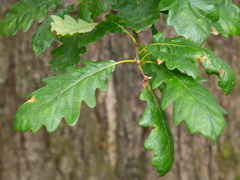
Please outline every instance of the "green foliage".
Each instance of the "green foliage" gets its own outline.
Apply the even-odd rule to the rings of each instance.
[[[125,25],[123,23],[119,23],[120,19],[119,17],[116,17],[111,14],[107,14],[109,15],[106,15],[106,20],[100,21],[95,27],[92,31],[84,33],[76,34],[75,34],[71,36],[64,36],[60,38],[62,45],[56,49],[51,52],[51,54],[55,56],[50,62],[52,72],[57,75],[62,75],[66,73],[69,67],[73,67],[80,62],[80,58],[79,54],[83,54],[87,51],[86,50],[85,46],[92,42],[95,42],[100,38],[104,37],[108,31],[112,33],[119,32],[123,32],[123,28],[121,27]]]
[[[120,10],[121,12],[120,16],[122,19],[126,24],[126,25],[130,27],[137,32],[139,32],[142,30],[146,29],[146,27],[151,27],[154,21],[159,21],[160,19],[159,11],[157,7],[160,0],[153,0],[149,1],[141,0],[138,1],[134,0],[118,0],[118,3],[114,6],[113,7],[114,10]]]
[[[54,57],[49,63],[51,66],[51,70],[54,74],[58,75],[62,75],[68,72],[68,68],[71,67],[73,67],[80,62],[80,54],[84,54],[87,51],[85,47],[81,47],[79,48],[78,44],[79,40],[82,40],[77,36],[66,36],[68,37],[63,37],[59,40],[62,42],[62,45],[52,51],[51,54],[55,56]]]
[[[240,18],[239,16],[240,10],[237,6],[233,4],[231,0],[218,0],[216,3],[219,13],[219,19],[217,22],[213,22],[212,25],[212,26],[216,28],[217,31],[227,38],[230,34],[231,36],[236,35],[240,35]]]
[[[174,102],[173,113],[173,121],[176,126],[180,124],[182,120],[185,120],[187,126],[190,132],[193,133],[200,132],[204,137],[208,137],[214,141],[216,141],[217,137],[222,133],[226,124],[222,114],[228,114],[221,106],[216,103],[216,99],[212,93],[198,83],[198,80],[194,80],[193,78],[181,73],[176,70],[170,70],[163,66],[165,65],[151,64],[144,64],[144,70],[153,77],[152,84],[153,82],[152,88],[155,89],[163,83],[167,84],[166,85],[162,98],[161,104],[164,111],[172,101]]]
[[[115,68],[115,62],[111,60],[111,61],[100,62],[84,61],[83,62],[86,66],[81,68],[77,68],[77,67],[69,69],[69,74],[64,76],[56,77],[51,77],[44,80],[47,85],[44,87],[30,94],[31,101],[27,102],[21,106],[18,110],[15,120],[14,125],[14,129],[24,131],[30,129],[34,132],[38,131],[42,125],[45,125],[48,132],[53,132],[57,128],[60,123],[62,117],[64,117],[67,123],[72,126],[77,122],[80,113],[79,112],[81,105],[83,99],[89,107],[95,107],[96,103],[95,92],[96,88],[106,91],[107,87],[106,83],[106,79],[110,79],[111,75]]]
[[[236,84],[236,80],[235,76],[233,72],[226,64],[223,60],[215,55],[209,50],[205,48],[198,46],[194,43],[181,37],[179,37],[168,39],[164,39],[164,33],[160,33],[155,35],[153,39],[152,44],[148,45],[144,50],[150,58],[155,60],[159,59],[164,62],[165,62],[168,69],[172,70],[176,68],[182,72],[186,72],[190,76],[192,76],[195,80],[198,76],[198,63],[202,63],[206,73],[209,74],[216,74],[219,78],[219,85],[227,95]]]
[[[48,15],[46,20],[42,23],[47,14],[48,10],[54,11],[64,0],[23,0],[13,5],[0,24],[0,33],[4,35],[15,35],[22,26],[24,32],[28,30],[35,18],[41,23],[32,38],[32,46],[36,57],[52,45],[53,41],[60,41],[62,44],[51,52],[54,57],[49,63],[55,76],[45,79],[46,86],[34,92],[29,95],[30,100],[25,103],[18,109],[14,123],[14,129],[24,131],[30,130],[35,133],[44,125],[49,133],[55,131],[59,125],[62,118],[71,126],[77,122],[80,112],[81,102],[84,100],[88,106],[93,108],[96,104],[95,91],[97,87],[103,91],[107,89],[106,80],[110,78],[117,64],[126,63],[136,63],[143,76],[143,89],[140,99],[147,102],[147,106],[138,124],[143,127],[154,126],[144,145],[145,149],[153,151],[152,166],[156,168],[160,176],[165,175],[171,168],[174,162],[174,145],[169,123],[164,111],[173,101],[173,123],[177,126],[184,120],[188,129],[192,133],[199,133],[215,142],[223,131],[226,125],[223,115],[228,113],[217,103],[216,97],[199,82],[206,80],[199,76],[199,63],[201,63],[207,75],[217,75],[219,79],[218,85],[228,95],[237,82],[233,72],[222,59],[209,50],[201,46],[211,34],[213,28],[216,34],[220,33],[225,37],[236,35],[240,35],[240,9],[229,0],[217,0],[213,1],[203,0],[154,0],[150,1],[138,0],[80,0],[69,6],[58,10]],[[126,33],[131,37],[136,48],[135,59],[130,60],[94,62],[83,59],[84,67],[74,67],[81,61],[80,54],[86,53],[86,46],[105,36],[107,32],[114,33]],[[155,28],[154,23],[160,21],[160,12],[167,15],[167,24],[174,27],[179,36],[165,40],[164,35]],[[152,43],[142,47],[136,35],[147,28],[151,28],[153,36]],[[104,19],[94,18],[103,13],[107,13],[111,5],[113,12],[106,15]],[[77,3],[79,11],[75,19],[70,15]],[[162,93],[161,101],[156,94],[157,89]],[[128,27],[134,31],[134,37],[128,30],[124,27]],[[118,17],[112,14],[119,14]]]
[[[32,37],[32,47],[36,55],[37,56],[47,49],[47,47],[51,47],[53,41],[57,41],[58,39],[58,37],[56,35],[51,32],[51,24],[52,20],[50,16],[48,16],[47,20],[42,23],[35,32]],[[74,6],[72,5],[65,8],[58,10],[58,12],[53,14],[54,15],[64,18],[64,15],[68,15],[70,14],[69,11],[72,11]]]
[[[105,1],[99,0],[90,0],[89,5],[89,7],[91,10],[93,17],[94,18],[102,12],[107,12],[110,4],[114,5],[115,3],[116,5],[117,0],[103,0]]]
[[[88,2],[83,1],[83,2],[79,4],[78,8],[79,8],[78,18],[77,19],[79,18],[88,22],[91,23],[93,20],[91,16],[92,14],[87,3]]]
[[[162,0],[159,5],[160,12],[161,11],[163,11],[168,10],[169,12],[167,20],[168,25],[170,26],[174,26],[178,34],[186,37],[200,45],[210,36],[211,28],[211,22],[217,21],[219,18],[219,14],[216,7],[214,6],[214,2],[207,0],[186,0],[182,1],[174,0]]]
[[[53,11],[58,5],[64,1],[65,0],[33,0],[35,1],[29,0],[21,0],[21,1],[13,5],[2,21],[0,27],[0,34],[3,34],[7,36],[16,34],[22,25],[22,27],[24,32],[26,32],[30,27],[32,23],[36,16],[36,18],[39,23],[43,21],[49,9]]]
[[[149,86],[144,89],[141,94],[140,99],[144,101],[147,101],[148,104],[144,113],[142,117],[139,121],[139,125],[145,127],[151,126],[155,126],[155,130],[154,128],[151,133],[144,143],[144,147],[148,150],[152,150],[154,151],[154,155],[152,161],[152,166],[157,168],[157,171],[161,177],[162,176],[165,175],[171,168],[174,162],[174,144],[172,135],[170,129],[168,120],[166,115],[164,111],[162,110],[160,100]]]

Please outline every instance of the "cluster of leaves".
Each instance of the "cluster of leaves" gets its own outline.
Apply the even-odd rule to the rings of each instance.
[[[171,168],[174,161],[174,144],[167,117],[163,111],[173,102],[173,121],[176,126],[184,120],[190,132],[194,133],[198,132],[214,141],[220,136],[226,125],[223,115],[228,113],[217,103],[215,96],[198,82],[206,80],[198,76],[198,63],[202,63],[205,72],[210,75],[214,74],[218,76],[219,80],[218,84],[227,95],[236,84],[235,75],[222,59],[216,56],[210,50],[200,47],[211,34],[212,29],[226,37],[240,34],[240,19],[239,15],[240,9],[229,0],[217,0],[213,1],[205,0],[154,0],[150,1],[140,0],[80,0],[69,6],[58,10],[54,13],[47,16],[48,10],[54,11],[65,0],[22,0],[12,6],[0,24],[0,33],[4,35],[15,35],[21,27],[25,33],[30,27],[35,17],[40,25],[32,37],[32,44],[33,50],[37,56],[51,46],[54,41],[59,41],[63,44],[50,53],[55,56],[49,63],[55,76],[45,79],[46,86],[30,94],[31,99],[20,107],[17,112],[14,123],[14,129],[24,131],[31,130],[36,133],[44,124],[48,132],[53,132],[59,125],[62,118],[71,126],[77,122],[82,100],[90,107],[96,107],[95,89],[98,88],[104,91],[107,89],[106,80],[110,78],[117,64],[128,62],[137,63],[144,76],[144,88],[140,97],[143,101],[147,101],[147,107],[139,122],[140,126],[146,127],[151,126],[155,127],[145,142],[144,147],[155,152],[152,161],[152,166],[156,167],[159,176],[165,175]],[[83,61],[85,66],[80,68],[74,66],[81,61],[80,54],[86,53],[86,46],[91,43],[95,43],[99,38],[103,38],[107,32],[114,33],[128,33],[138,49],[140,56],[136,52],[136,59],[117,62],[112,60],[101,62]],[[153,23],[160,21],[161,13],[167,14],[167,24],[174,27],[179,36],[171,39],[164,39],[164,34],[156,30]],[[152,28],[153,36],[152,43],[146,46],[138,46],[138,41],[124,27],[130,27],[136,34],[148,28]],[[93,23],[95,17],[108,11],[111,4],[113,11],[120,11],[119,15],[107,14],[104,20]],[[69,15],[77,3],[80,11],[75,19]],[[162,100],[154,93],[157,88],[162,94]],[[148,74],[151,78],[144,75]]]

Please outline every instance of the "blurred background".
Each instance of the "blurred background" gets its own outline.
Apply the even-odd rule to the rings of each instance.
[[[31,36],[39,25],[35,22],[26,34],[20,30],[15,37],[0,36],[0,180],[119,180],[159,180],[155,169],[151,165],[152,152],[144,149],[143,145],[152,128],[143,128],[138,125],[138,121],[144,111],[146,104],[139,99],[142,88],[142,76],[135,64],[122,64],[117,66],[115,71],[108,82],[108,88],[107,92],[96,91],[97,99],[97,106],[93,110],[82,103],[80,119],[75,126],[70,127],[63,121],[58,129],[54,133],[48,134],[44,127],[37,133],[28,132],[24,133],[12,131],[14,117],[18,107],[27,100],[28,94],[44,85],[42,79],[52,75],[48,63],[52,58],[50,54],[51,48],[36,58],[31,47]],[[160,180],[240,180],[240,65],[239,61],[240,55],[240,37],[225,38],[220,35],[216,36],[212,35],[204,45],[224,60],[235,72],[237,79],[237,85],[227,97],[217,85],[217,77],[202,75],[210,80],[203,85],[211,90],[218,99],[218,103],[222,105],[229,113],[225,118],[227,122],[226,129],[215,145],[211,140],[201,137],[198,133],[190,135],[183,121],[177,128],[172,123],[172,104],[167,110],[170,124],[175,143],[175,162],[170,172]],[[88,48],[88,52],[81,58],[97,61],[113,59],[117,61],[134,58],[134,46],[127,34],[108,34],[104,39],[100,39],[96,44],[91,44]],[[165,18],[163,15],[161,22],[156,25],[160,31],[164,32],[167,37],[175,37],[174,29],[165,25]],[[0,22],[13,3],[17,0],[0,0]],[[151,31],[140,33],[140,41],[145,45],[151,42]],[[53,49],[60,44],[54,43]]]

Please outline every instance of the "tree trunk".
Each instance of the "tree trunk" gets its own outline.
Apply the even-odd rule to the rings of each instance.
[[[80,118],[75,126],[70,127],[62,120],[60,127],[53,133],[49,135],[43,127],[38,133],[26,132],[27,133],[12,131],[13,121],[17,108],[27,100],[27,95],[36,89],[44,86],[42,79],[52,75],[49,71],[50,68],[48,64],[52,57],[49,49],[38,57],[35,57],[31,47],[31,36],[37,27],[36,22],[26,34],[20,31],[13,37],[0,36],[0,170],[0,180],[76,180],[121,180],[155,180],[159,179],[155,170],[151,165],[152,152],[144,149],[143,144],[152,129],[139,127],[138,122],[147,104],[139,99],[142,88],[142,77],[139,70],[134,63],[117,65],[116,69],[108,83],[108,89],[105,93],[97,89],[97,107],[92,109],[82,104]],[[220,104],[230,113],[225,117],[228,124],[224,132],[215,145],[209,139],[201,137],[199,133],[191,135],[183,122],[176,128],[172,123],[172,106],[167,109],[169,120],[175,143],[175,162],[171,171],[160,179],[167,180],[240,180],[240,110],[240,91],[239,80],[229,96],[225,96],[221,89],[217,87],[217,77],[204,75],[211,80],[203,84],[216,94]],[[91,44],[88,48],[88,53],[82,56],[82,59],[88,59],[96,61],[102,61],[111,59],[118,60],[130,59],[134,58],[134,46],[127,34],[108,34],[104,39],[100,39],[96,44]],[[225,39],[220,35],[211,37],[205,45],[227,62],[234,71],[237,77],[240,77],[238,58],[240,57],[240,42],[239,37]],[[0,0],[0,20],[15,1]],[[139,35],[142,43],[146,44],[150,42],[151,34],[149,30]],[[169,37],[174,36],[174,30],[161,23],[160,28]]]

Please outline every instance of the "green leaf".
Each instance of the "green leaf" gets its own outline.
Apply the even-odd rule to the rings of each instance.
[[[86,52],[86,50],[85,46],[92,42],[95,42],[100,38],[104,37],[107,32],[108,31],[113,33],[116,32],[123,32],[123,29],[120,27],[124,25],[125,24],[118,22],[122,20],[121,19],[111,14],[106,15],[107,19],[99,22],[97,26],[91,31],[86,33],[75,34],[71,36],[63,36],[60,40],[63,44],[59,47],[51,52],[51,54],[55,56],[50,62],[49,64],[52,65],[51,70],[54,74],[58,75],[62,75],[68,72],[68,68],[71,67],[80,62],[80,58],[79,54],[82,54]]]
[[[72,35],[76,33],[84,33],[89,32],[93,30],[97,24],[98,23],[89,23],[81,19],[76,20],[71,17],[72,16],[66,15],[65,15],[63,20],[61,17],[53,15],[51,15],[51,17],[53,20],[52,24],[51,22],[52,29],[51,27],[51,31],[58,35],[63,35],[61,36],[68,35],[66,34]]]
[[[95,28],[91,31],[87,33],[77,34],[78,38],[79,38],[79,42],[78,46],[81,47],[86,46],[91,43],[95,43],[99,38],[103,38],[106,34],[108,32],[115,33],[119,33],[124,32],[124,27],[125,25],[120,18],[120,17],[117,16],[117,17],[110,13],[105,16],[107,20],[103,20],[99,22]]]
[[[229,35],[233,36],[234,35],[240,35],[240,15],[239,17],[240,10],[237,6],[233,4],[231,0],[219,0],[215,3],[218,8],[219,13],[220,17],[218,21],[217,22],[213,22],[212,24],[215,29],[225,37],[228,38]]]
[[[181,37],[174,38],[168,39],[164,39],[164,33],[159,33],[153,37],[153,43],[147,46],[145,50],[147,50],[145,54],[149,54],[150,59],[151,59],[157,63],[157,59],[161,59],[164,63],[165,60],[168,69],[172,70],[176,68],[182,72],[186,72],[190,76],[196,79],[198,74],[197,65],[198,62],[201,62],[207,74],[214,74],[218,76],[219,80],[218,84],[227,95],[236,84],[236,78],[233,71],[230,69],[224,61],[209,50],[198,46],[194,43]],[[147,60],[145,57],[143,61]],[[141,57],[145,56],[143,54]]]
[[[153,44],[150,44],[147,48],[147,52],[151,54],[150,55],[151,59],[155,59],[155,61],[166,62],[166,65],[168,69],[172,70],[177,68],[178,70],[182,72],[186,72],[189,76],[191,76],[195,79],[197,78],[199,73],[197,63],[195,60],[196,58],[196,50],[192,51],[193,50],[188,48],[193,46],[199,48],[197,49],[201,49],[201,47],[196,46],[194,43],[190,42],[186,44],[185,40],[184,39],[180,37],[181,38],[164,39],[164,35],[163,33],[159,33],[154,36],[153,40]],[[188,45],[186,46],[183,45]]]
[[[89,8],[89,4],[88,6],[87,1],[84,1],[80,3],[78,7],[79,9],[77,20],[79,18],[90,23],[92,23],[93,20],[91,16],[92,14]]]
[[[202,45],[210,35],[211,31],[212,31],[211,27],[211,23],[218,20],[219,19],[219,15],[218,10],[214,5],[214,1],[204,0],[186,0],[182,1],[176,0],[162,0],[159,5],[160,12],[161,11],[163,11],[168,10],[169,12],[167,19],[167,24],[174,27],[178,35],[180,35],[184,36],[192,41],[196,42],[198,45]]]
[[[51,71],[55,74],[59,76],[60,75],[62,75],[68,72],[68,68],[73,67],[80,62],[80,54],[84,54],[87,51],[85,47],[80,47],[80,49],[78,45],[80,40],[79,37],[80,36],[65,36],[67,37],[62,37],[60,40],[63,44],[57,48],[52,51],[51,54],[55,56],[49,63],[52,67],[51,66]]]
[[[79,111],[80,111],[81,103],[84,100],[89,107],[93,108],[96,104],[95,92],[96,88],[106,91],[107,87],[106,83],[106,79],[110,79],[111,75],[115,68],[115,62],[111,60],[112,61],[98,62],[84,61],[85,67],[79,68],[72,68],[68,75],[64,76],[56,77],[51,77],[44,80],[47,85],[44,87],[30,94],[29,96],[31,100],[22,105],[18,110],[15,118],[14,125],[14,129],[23,131],[32,130],[32,132],[36,132],[44,125],[48,132],[54,132],[59,125],[62,118],[64,118],[68,125],[73,126],[77,121],[80,114]]]
[[[12,7],[3,19],[0,26],[0,34],[3,34],[7,36],[16,34],[22,25],[22,27],[24,32],[26,32],[30,27],[36,16],[38,22],[42,22],[44,19],[49,9],[52,11],[61,3],[65,0],[21,0],[21,1],[13,5]]]
[[[120,10],[121,12],[120,16],[125,23],[126,23],[126,25],[130,27],[137,32],[139,32],[146,29],[146,27],[151,27],[153,23],[153,22],[161,20],[160,19],[160,13],[159,15],[158,5],[160,0],[150,0],[152,1],[141,0],[135,1],[137,0],[118,0],[117,4],[113,6],[114,11],[115,10]]]
[[[100,14],[102,12],[106,13],[108,11],[110,3],[111,4],[113,5],[116,4],[117,0],[90,0],[90,2],[89,6],[91,10],[93,17],[94,18]]]
[[[152,89],[150,92],[147,86],[142,92],[140,98],[142,100],[147,101],[148,104],[142,117],[139,122],[139,125],[145,127],[151,126],[155,126],[155,129],[152,130],[149,136],[146,140],[144,144],[144,146],[147,150],[151,150],[154,151],[154,155],[151,162],[153,167],[155,167],[160,176],[164,176],[171,168],[174,162],[174,144],[168,121],[166,114],[161,109],[160,100],[153,91]]]
[[[50,16],[51,15],[49,15],[47,20],[42,23],[35,32],[32,37],[32,47],[34,51],[36,56],[37,56],[47,49],[47,47],[51,47],[53,41],[57,41],[58,39],[58,37],[54,34],[51,31],[51,24],[52,20]],[[75,5],[71,5],[67,7],[62,9],[59,9],[57,13],[54,13],[54,15],[62,17],[67,14],[70,14],[69,11],[72,11],[74,6]]]
[[[163,94],[161,104],[164,111],[173,100],[174,105],[173,108],[173,121],[176,126],[180,124],[184,120],[187,126],[188,130],[192,133],[200,132],[204,137],[208,137],[216,143],[217,136],[220,136],[226,125],[226,123],[222,115],[227,113],[221,106],[216,103],[216,99],[213,94],[191,77],[181,73],[176,70],[168,70],[164,65],[150,64],[144,64],[144,73],[149,73],[152,77],[152,85],[153,89],[159,87],[163,83],[167,84]]]

